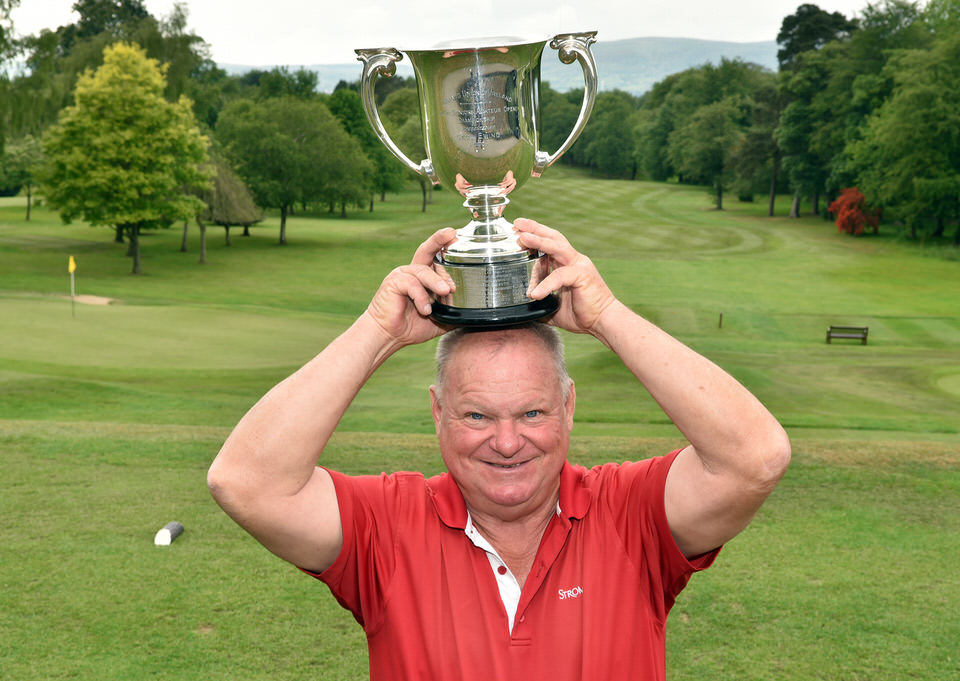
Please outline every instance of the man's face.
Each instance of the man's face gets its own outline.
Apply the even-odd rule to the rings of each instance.
[[[442,393],[438,401],[435,388],[431,388],[432,409],[444,462],[461,489],[471,513],[487,513],[503,520],[514,520],[556,503],[559,486],[559,474],[567,454],[572,426],[575,399],[572,385],[565,401],[554,365],[543,342],[529,331],[503,331],[468,334],[456,348],[448,363]]]

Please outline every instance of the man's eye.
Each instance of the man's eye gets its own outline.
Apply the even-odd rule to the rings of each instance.
[[[476,412],[472,412],[468,414],[468,416],[471,420],[481,420],[485,417],[481,414]]]
[[[540,416],[541,412],[540,410],[531,410],[525,413],[525,418],[535,418],[539,416]]]

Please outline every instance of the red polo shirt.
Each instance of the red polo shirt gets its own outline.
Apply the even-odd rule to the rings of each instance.
[[[448,474],[426,479],[418,473],[352,477],[332,471],[345,535],[342,550],[332,567],[319,575],[342,605],[352,612],[368,636],[371,681],[427,679],[468,681],[624,679],[665,679],[665,627],[667,614],[692,573],[711,565],[717,550],[690,563],[681,553],[670,534],[663,503],[664,485],[674,454],[622,465],[609,464],[589,470],[566,463],[560,477],[560,515],[553,518],[545,531],[533,566],[522,590],[512,634],[487,555],[464,535],[468,512],[458,486]]]

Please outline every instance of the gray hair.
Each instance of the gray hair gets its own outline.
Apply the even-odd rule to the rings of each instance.
[[[531,322],[512,327],[495,329],[499,331],[522,331],[531,333],[540,340],[551,357],[564,401],[568,398],[572,382],[566,369],[563,340],[557,329],[540,322]],[[446,378],[446,371],[449,361],[456,349],[469,334],[489,332],[492,330],[482,327],[457,327],[440,337],[436,350],[436,373],[435,392],[439,400]]]

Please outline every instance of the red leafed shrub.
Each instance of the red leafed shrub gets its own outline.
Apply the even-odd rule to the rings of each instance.
[[[879,220],[879,211],[873,211],[867,210],[864,196],[855,186],[843,190],[837,199],[830,204],[828,210],[836,216],[836,223],[838,230],[856,236],[862,235],[867,226],[872,227],[875,234],[878,230]]]

